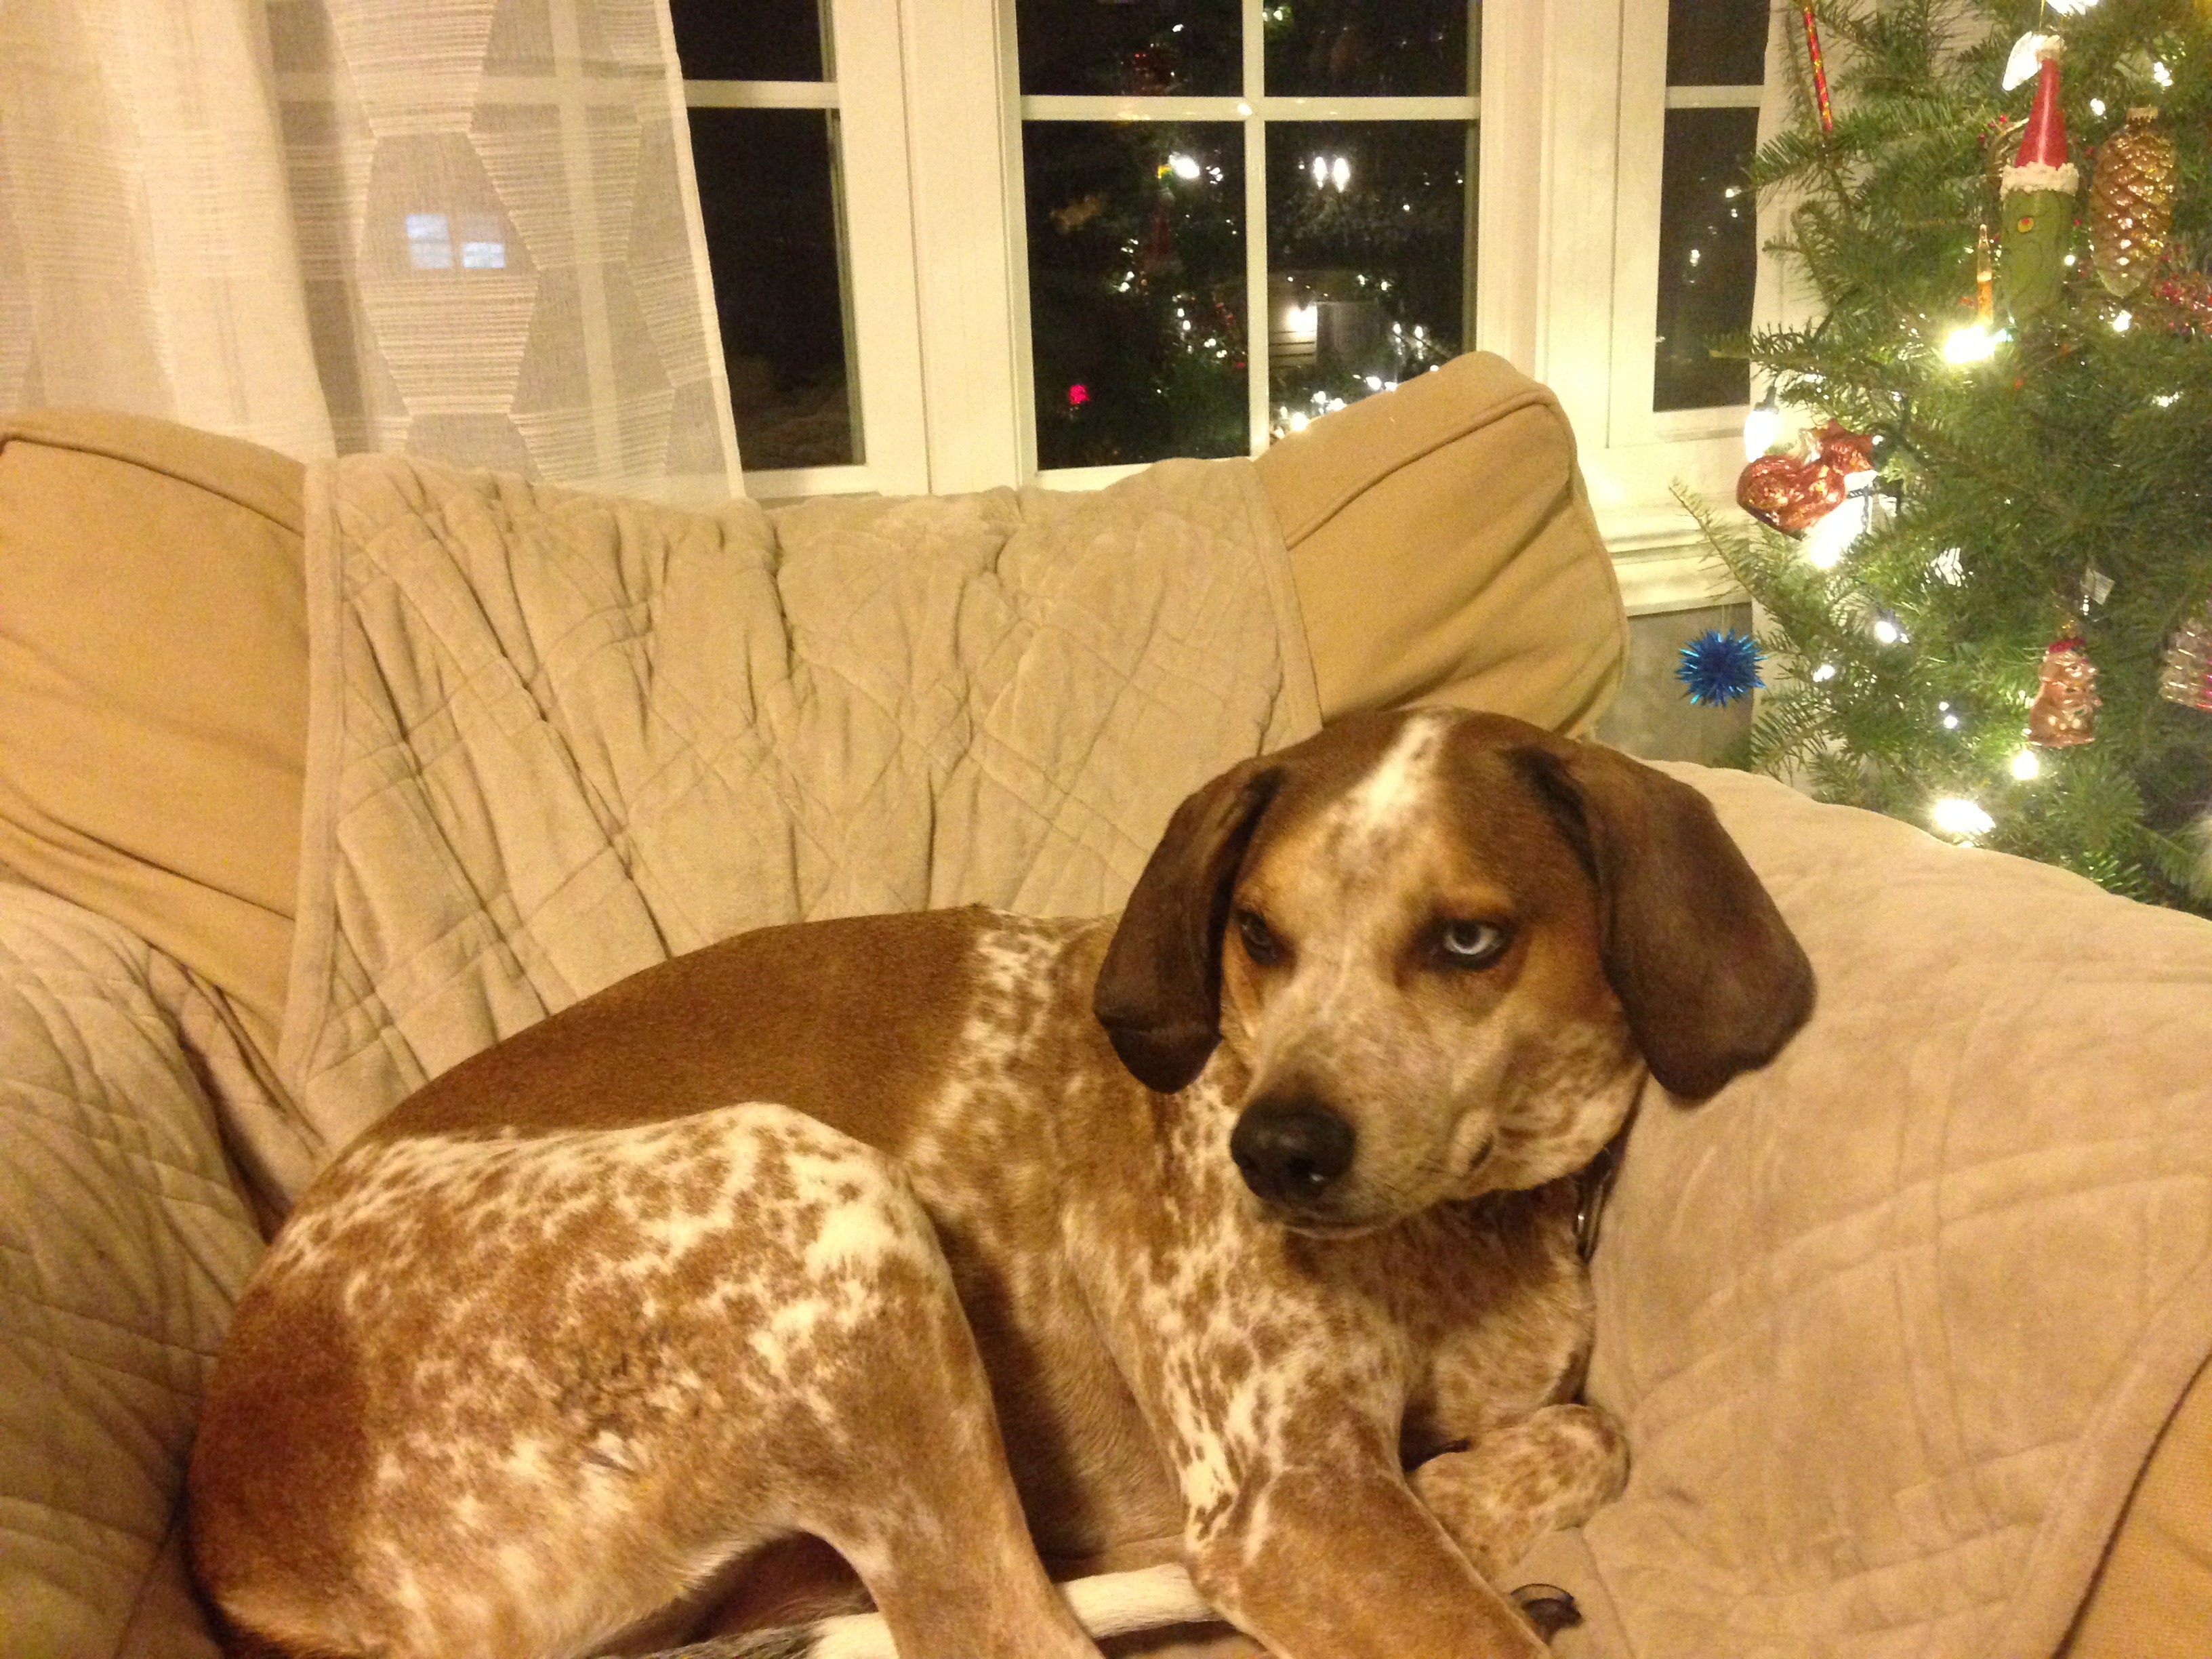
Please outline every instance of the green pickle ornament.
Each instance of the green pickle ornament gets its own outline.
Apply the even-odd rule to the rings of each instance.
[[[2002,171],[2001,186],[2003,255],[2002,287],[2006,304],[2015,325],[2023,325],[2051,309],[2060,300],[2081,177],[2068,158],[2067,136],[2060,103],[2059,59],[2063,43],[2054,35],[2041,45],[2037,91],[2021,146],[2012,164]]]

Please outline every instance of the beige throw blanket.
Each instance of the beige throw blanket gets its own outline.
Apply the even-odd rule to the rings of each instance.
[[[2212,924],[2120,900],[2051,867],[1945,844],[1890,818],[1808,802],[1765,778],[1670,766],[1709,796],[1804,944],[1820,981],[1815,1018],[1771,1066],[1687,1110],[1648,1089],[1595,1258],[1599,1328],[1588,1392],[1626,1422],[1634,1463],[1626,1494],[1580,1531],[1540,1544],[1522,1571],[1574,1589],[1591,1621],[1555,1644],[1561,1659],[2049,1659],[2065,1636],[2152,1442],[2212,1347]]]
[[[741,501],[710,518],[386,456],[356,456],[311,470],[307,504],[312,675],[301,911],[280,1064],[313,1144],[260,1146],[268,1176],[291,1190],[316,1161],[457,1060],[629,973],[744,929],[801,920],[982,902],[1035,914],[1097,914],[1118,906],[1181,797],[1238,758],[1304,737],[1319,724],[1312,673],[1281,539],[1249,462],[1165,463],[1094,495],[1006,490],[950,499],[818,501],[775,514]]]

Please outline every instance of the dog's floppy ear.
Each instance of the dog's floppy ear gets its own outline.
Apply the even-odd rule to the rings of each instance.
[[[1254,761],[1243,763],[1192,794],[1178,807],[1140,875],[1105,956],[1094,990],[1093,1009],[1124,1065],[1139,1080],[1161,1094],[1177,1091],[1198,1076],[1218,1041],[1221,944],[1237,875],[1255,828],[1284,776],[1280,767]]]
[[[1598,884],[1602,922],[1604,967],[1655,1078],[1676,1096],[1701,1100],[1737,1074],[1770,1061],[1810,1016],[1815,994],[1813,971],[1802,949],[1704,796],[1687,786],[1613,751],[1587,743],[1565,751],[1528,747],[1513,757],[1550,805]]]

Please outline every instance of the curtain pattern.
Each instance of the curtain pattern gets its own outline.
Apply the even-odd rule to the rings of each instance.
[[[690,200],[678,74],[660,0],[0,0],[0,62],[32,40],[43,58],[0,70],[0,404],[88,402],[173,416],[305,454],[398,449],[589,487],[711,500],[740,488],[702,234]],[[148,343],[102,341],[92,296],[106,293],[153,319]],[[39,101],[88,111],[59,167]],[[164,278],[172,265],[202,275],[196,289]],[[216,353],[208,334],[256,343]],[[73,31],[83,45],[65,53],[46,44]]]
[[[268,92],[259,5],[227,0],[0,0],[0,406],[94,405],[163,416],[261,441],[301,456],[331,453],[331,430],[314,368],[295,260],[275,105]]]

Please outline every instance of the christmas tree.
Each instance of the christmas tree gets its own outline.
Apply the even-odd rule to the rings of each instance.
[[[1752,336],[1753,373],[1808,429],[1801,451],[1753,460],[1738,497],[1764,524],[1737,532],[1692,501],[1717,550],[1761,606],[1767,683],[1749,740],[1753,764],[1801,781],[1822,798],[1879,809],[1957,838],[2068,866],[2118,892],[2212,915],[2212,0],[1822,0],[1804,9],[1794,122],[1758,155],[1751,182],[1787,221],[1774,252],[1812,291],[1811,321]]]

